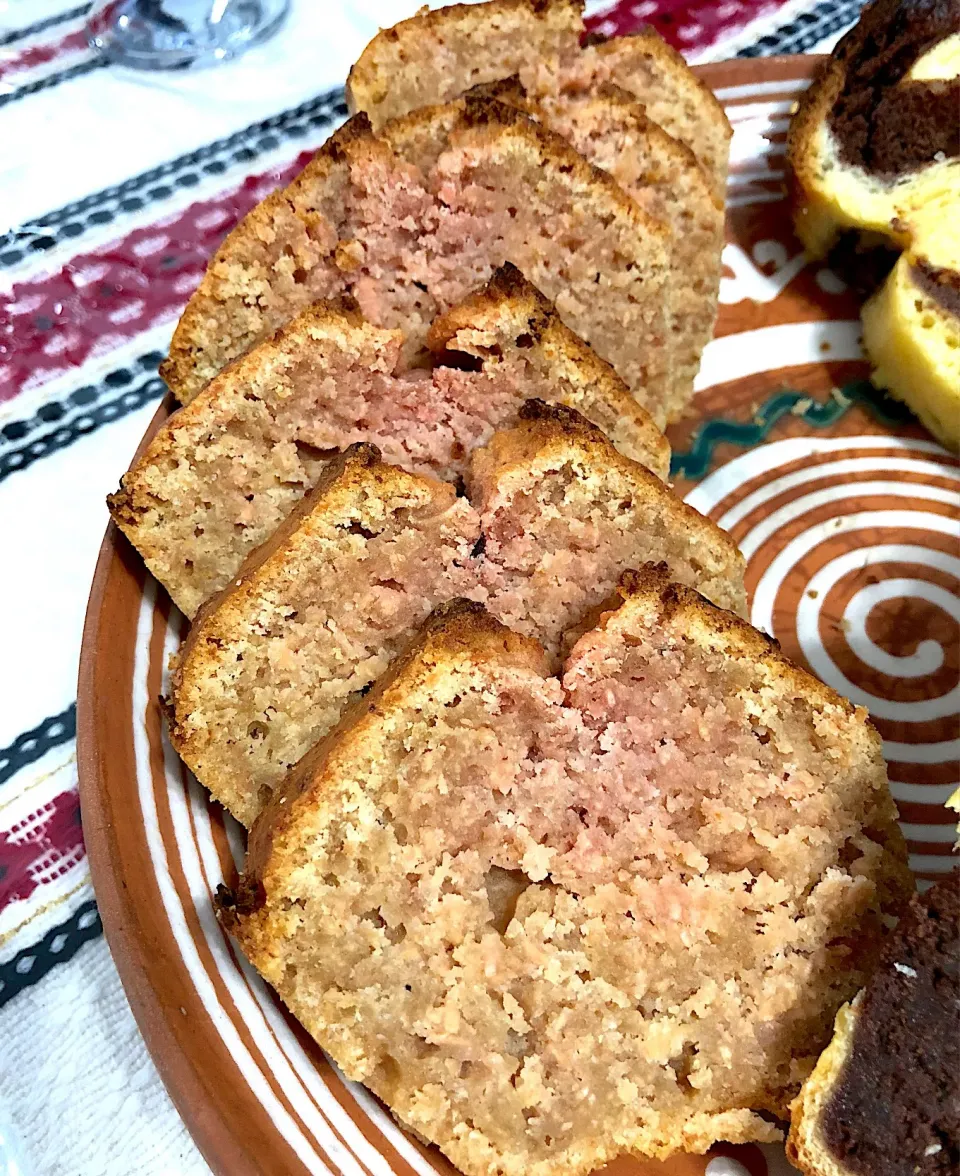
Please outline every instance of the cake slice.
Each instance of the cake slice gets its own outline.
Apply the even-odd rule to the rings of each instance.
[[[468,451],[487,443],[495,430],[512,422],[520,402],[534,398],[571,407],[605,432],[619,451],[666,479],[671,453],[667,440],[612,367],[564,324],[552,303],[509,262],[497,270],[486,285],[434,321],[427,336],[435,383],[441,396],[458,408],[450,422],[443,451],[430,465],[436,475],[455,480],[466,472]]]
[[[704,348],[712,337],[717,311],[725,223],[723,197],[717,196],[691,149],[664,131],[628,91],[606,82],[593,90],[542,101],[549,126],[569,141],[590,162],[608,172],[640,206],[672,229],[670,252],[671,283],[670,326],[672,342],[672,380],[666,403],[667,420],[677,420],[689,403]]]
[[[403,358],[404,334],[372,326],[346,307],[322,302],[301,312],[291,323],[236,362],[162,426],[109,501],[112,516],[183,611],[191,617],[202,602],[230,582],[246,555],[267,538],[317,479],[328,459],[358,440],[377,444],[386,460],[411,470],[454,480],[464,472],[469,451],[514,417],[519,406],[530,394],[567,401],[609,431],[625,452],[665,474],[670,452],[663,437],[614,372],[561,323],[551,305],[512,268],[497,273],[486,288],[433,324],[434,368],[409,368]]]
[[[725,196],[729,151],[732,128],[720,102],[706,84],[699,79],[681,55],[663,40],[652,27],[648,26],[632,34],[603,40],[591,35],[580,55],[562,75],[563,89],[568,93],[606,83],[612,83],[632,94],[642,103],[648,117],[674,138],[691,149],[711,181],[715,197],[722,202]]]
[[[436,1144],[466,1176],[581,1176],[622,1154],[661,1158],[682,1150],[704,1152],[715,1140],[771,1141],[779,1135],[768,1114],[781,1113],[828,1035],[832,1015],[865,979],[882,921],[903,893],[905,869],[877,737],[860,713],[788,663],[751,628],[652,572],[631,581],[620,608],[575,648],[561,690],[536,643],[501,626],[475,604],[455,603],[436,612],[415,644],[333,732],[292,770],[253,828],[244,873],[236,892],[219,896],[221,915],[252,962],[349,1078],[366,1083],[417,1136]]]
[[[431,123],[421,120],[421,138],[434,146],[412,163],[372,131],[364,114],[342,126],[292,184],[256,207],[224,241],[178,324],[162,374],[177,397],[187,402],[222,368],[319,297],[351,294],[370,323],[404,329],[408,354],[421,350],[431,321],[485,281],[504,261],[511,261],[554,302],[564,322],[614,368],[658,423],[663,423],[670,368],[666,322],[668,229],[636,205],[607,174],[590,166],[568,144],[513,108],[489,100],[473,99],[437,111]]]
[[[478,475],[470,480],[482,515],[448,485],[383,464],[372,446],[355,446],[335,462],[270,540],[251,554],[238,577],[201,609],[180,654],[170,694],[171,740],[200,781],[248,827],[287,769],[337,722],[351,695],[370,686],[433,606],[462,594],[487,603],[495,617],[544,643],[553,667],[589,614],[610,594],[622,570],[654,557],[667,560],[678,578],[700,586],[722,603],[743,609],[743,561],[729,537],[678,499],[646,469],[619,456],[604,436],[572,410],[530,401],[521,409],[519,425],[474,454]]]
[[[853,1002],[839,1011],[833,1037],[793,1105],[788,1152],[793,1163],[808,1176],[950,1176],[960,1170],[960,1100],[957,1087],[960,1070],[960,875],[955,871],[916,897],[885,945],[879,967]]]
[[[565,92],[589,90],[610,81],[639,99],[654,122],[693,151],[710,176],[716,197],[723,199],[731,127],[719,103],[678,54],[649,27],[633,35],[604,40],[585,33],[580,0],[493,0],[478,4],[457,4],[431,11],[424,10],[375,36],[349,73],[347,91],[351,109],[368,113],[375,127],[420,107],[450,101],[474,86],[518,74],[531,97],[555,97]]]
[[[180,651],[171,686],[169,730],[173,745],[197,777],[242,823],[249,826],[284,773],[338,721],[345,706],[383,672],[435,606],[475,587],[470,557],[480,534],[479,517],[451,485],[385,464],[374,446],[358,444],[329,464],[319,482],[264,545],[255,550],[229,588],[203,605]]]
[[[843,238],[851,236],[868,244],[892,243],[899,248],[909,241],[903,225],[911,213],[951,192],[960,195],[960,19],[955,3],[901,3],[897,0],[877,0],[865,9],[859,21],[840,41],[801,100],[788,132],[788,158],[796,184],[796,230],[811,256],[839,261],[854,252]]]
[[[904,401],[939,440],[956,451],[960,446],[960,95],[960,11],[956,4],[899,4],[892,0],[876,0],[838,45],[803,99],[791,124],[787,154],[794,174],[796,228],[809,253],[826,259],[848,281],[871,299],[863,309],[864,347],[874,367],[873,382]]]
[[[467,480],[469,495],[483,522],[483,558],[478,570],[488,609],[510,627],[540,640],[554,665],[573,635],[610,596],[622,572],[650,561],[665,561],[675,579],[695,587],[722,608],[745,612],[744,561],[734,541],[713,522],[685,504],[648,470],[617,453],[607,438],[572,409],[531,401],[522,407],[516,427],[496,433],[488,446],[474,452]]]
[[[862,309],[864,349],[873,366],[872,381],[906,403],[935,437],[954,452],[960,451],[960,172],[956,194],[940,202],[931,201],[905,221],[912,241],[897,261],[890,276]]]
[[[679,418],[689,401],[704,347],[712,335],[716,314],[724,233],[724,209],[692,151],[650,120],[635,97],[609,83],[583,93],[531,99],[516,75],[501,81],[474,86],[468,93],[469,98],[484,97],[520,109],[566,139],[590,163],[609,173],[642,209],[672,230],[667,247],[670,273],[668,326],[670,334],[671,378],[662,404],[667,420]],[[424,108],[413,115],[387,123],[381,132],[407,160],[423,165],[436,159],[442,147],[435,134],[437,108]]]

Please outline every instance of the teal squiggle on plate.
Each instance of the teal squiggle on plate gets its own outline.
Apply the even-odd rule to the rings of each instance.
[[[759,408],[748,422],[719,417],[704,421],[695,431],[690,448],[683,452],[674,452],[671,461],[670,476],[699,480],[710,470],[716,447],[724,442],[745,449],[756,447],[765,441],[777,423],[786,415],[795,415],[814,428],[827,428],[841,418],[855,402],[862,404],[881,422],[888,425],[901,425],[913,419],[906,408],[865,380],[849,383],[824,402],[814,400],[809,393],[786,389],[775,394]]]

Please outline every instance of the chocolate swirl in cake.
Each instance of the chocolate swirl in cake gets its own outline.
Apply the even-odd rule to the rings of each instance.
[[[862,1176],[949,1176],[960,1166],[960,1099],[957,1088],[960,1065],[960,877],[956,872],[914,900],[886,949],[879,969],[865,991],[855,1025],[850,1053],[822,1115],[822,1139],[845,1171]]]
[[[908,74],[921,57],[949,36],[960,33],[960,3],[956,0],[880,0],[871,6],[839,51],[846,64],[845,82],[828,118],[842,162],[859,167],[885,178],[892,178],[934,161],[960,156],[960,78],[913,80]]]
[[[948,313],[960,318],[960,273],[948,268],[936,266],[921,258],[912,268],[912,274],[919,287]]]

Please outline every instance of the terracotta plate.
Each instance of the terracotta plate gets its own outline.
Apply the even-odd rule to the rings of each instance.
[[[816,63],[808,57],[739,61],[704,69],[735,123],[726,260],[717,337],[706,352],[693,417],[673,431],[676,479],[689,500],[732,532],[748,556],[753,621],[775,635],[789,654],[869,708],[882,731],[915,868],[923,879],[949,868],[950,822],[943,804],[954,775],[958,666],[958,464],[895,405],[870,390],[860,356],[857,302],[830,271],[806,261],[792,235],[782,190],[784,139],[791,105]],[[406,1136],[374,1098],[341,1078],[239,956],[215,923],[210,899],[222,878],[231,879],[243,849],[241,832],[184,771],[166,743],[159,703],[167,661],[186,625],[112,526],[105,539],[90,600],[80,682],[79,751],[84,827],[102,918],[135,1015],[172,1096],[214,1170],[223,1174],[306,1173],[378,1176],[453,1171],[440,1156]],[[663,1165],[622,1160],[606,1170],[619,1176],[770,1176],[788,1171],[781,1148],[726,1147],[707,1157],[679,1157]]]

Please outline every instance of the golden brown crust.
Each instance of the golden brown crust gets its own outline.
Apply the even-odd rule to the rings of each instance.
[[[349,72],[346,84],[347,101],[351,111],[365,110],[371,114],[376,122],[380,122],[380,109],[388,95],[388,78],[405,59],[405,45],[418,46],[426,38],[461,33],[468,37],[483,36],[492,15],[507,20],[515,17],[520,23],[547,26],[562,37],[565,33],[574,46],[583,31],[583,0],[496,0],[491,4],[453,4],[434,9],[422,9],[413,16],[379,32],[368,44]],[[529,34],[530,42],[536,34]]]
[[[838,710],[849,717],[858,716],[863,719],[880,756],[880,738],[863,708],[857,708],[831,688],[788,659],[781,651],[777,642],[735,614],[718,608],[693,589],[672,581],[665,566],[648,564],[644,568],[624,573],[618,591],[624,611],[608,613],[601,620],[600,628],[607,628],[618,615],[622,621],[629,612],[645,616],[657,616],[659,624],[676,634],[704,642],[732,657],[744,658],[756,664],[769,679],[796,693]]]
[[[452,340],[462,329],[474,327],[489,316],[498,314],[504,303],[508,303],[517,316],[527,315],[526,330],[534,343],[539,342],[549,328],[560,320],[552,303],[530,282],[516,266],[509,262],[497,268],[483,287],[434,320],[427,337],[427,344],[431,351],[438,354],[448,349]],[[573,338],[579,342],[584,351],[594,354],[571,332]],[[607,368],[615,379],[619,379],[608,365],[597,362]]]
[[[828,1152],[819,1138],[819,1121],[823,1108],[851,1050],[857,1014],[863,998],[862,989],[854,1001],[841,1007],[836,1018],[833,1036],[828,1046],[821,1055],[814,1070],[804,1084],[790,1108],[790,1130],[786,1145],[787,1156],[792,1164],[807,1176],[849,1176],[848,1172]]]
[[[803,92],[789,125],[787,135],[787,158],[795,176],[806,187],[804,181],[812,178],[813,161],[810,154],[811,141],[817,129],[827,117],[842,88],[845,73],[843,65],[836,56],[829,56],[819,64],[809,87]]]
[[[213,374],[197,373],[197,360],[202,352],[210,321],[224,329],[223,292],[232,283],[229,275],[220,271],[248,251],[253,257],[263,242],[272,240],[274,233],[274,214],[280,212],[297,216],[318,238],[322,227],[337,240],[341,237],[336,225],[329,223],[320,206],[327,202],[316,194],[328,191],[334,198],[338,187],[347,181],[351,161],[362,153],[384,151],[372,131],[369,118],[361,113],[344,123],[322,146],[300,174],[286,188],[273,193],[251,210],[223,241],[208,265],[201,283],[190,299],[175,329],[168,357],[161,365],[160,374],[179,401],[186,403],[196,395]],[[311,188],[315,190],[305,209],[297,210],[301,195]],[[244,340],[238,352],[241,356],[260,339]]]
[[[642,486],[646,495],[666,508],[688,536],[702,538],[724,553],[724,560],[742,576],[743,558],[730,535],[675,495],[672,490],[646,468],[617,451],[605,433],[587,420],[576,410],[562,404],[548,404],[538,399],[530,399],[523,405],[518,415],[518,427],[499,431],[485,448],[474,452],[471,467],[471,481],[481,487],[503,482],[512,469],[523,470],[536,458],[578,453],[597,466],[615,469]],[[729,615],[711,605],[722,616]]]
[[[516,108],[525,113],[536,117],[538,109],[537,103],[529,96],[517,73],[508,77],[475,85],[464,93],[463,98],[492,100]]]
[[[521,350],[546,373],[554,372],[589,394],[590,403],[582,406],[589,416],[592,408],[598,423],[623,452],[628,448],[625,428],[629,430],[629,451],[662,478],[667,476],[670,459],[670,444],[645,409],[638,403],[616,371],[563,322],[552,303],[509,262],[497,269],[484,287],[435,320],[428,335],[428,346],[442,365],[447,354],[467,353],[493,369],[498,361],[506,330],[512,335],[511,344]],[[601,404],[608,419],[599,420]],[[487,331],[492,338],[478,341]]]
[[[429,164],[439,152],[476,134],[482,143],[512,144],[520,147],[535,158],[535,167],[554,166],[570,177],[573,183],[603,194],[617,211],[634,222],[638,233],[667,240],[670,231],[658,220],[640,208],[608,173],[588,162],[562,137],[536,121],[523,111],[489,96],[465,96],[449,103],[424,107],[387,122],[381,130],[381,137],[409,162],[419,167]],[[424,141],[431,141],[431,154],[426,157],[422,154]]]
[[[709,86],[691,70],[683,56],[663,39],[651,26],[647,26],[634,33],[610,39],[592,46],[592,51],[602,58],[615,57],[638,50],[656,61],[663,71],[670,76],[677,88],[682,92],[695,95],[703,104],[703,112],[707,114],[715,133],[728,141],[732,137],[733,129],[721,103]]]
[[[411,641],[410,647],[393,662],[368,695],[349,708],[333,731],[310,750],[290,772],[257,819],[250,833],[243,878],[255,884],[261,880],[275,843],[281,840],[295,823],[298,808],[311,806],[311,797],[323,790],[327,780],[335,778],[337,760],[347,758],[363,743],[379,715],[402,704],[403,699],[425,681],[451,667],[466,661],[478,666],[488,662],[525,671],[545,679],[549,675],[546,655],[537,641],[513,632],[494,618],[481,604],[462,598],[439,605]]]
[[[157,503],[156,493],[150,488],[151,472],[176,456],[195,434],[199,436],[232,416],[236,399],[264,368],[298,352],[304,335],[313,332],[341,335],[348,345],[358,346],[363,338],[373,339],[382,349],[400,333],[372,326],[341,301],[322,301],[310,306],[256,347],[227,366],[204,388],[202,393],[171,415],[160,428],[138,460],[122,478],[119,490],[107,497],[107,504],[114,521],[150,563],[153,547],[150,534],[144,532],[141,523],[144,512]]]
[[[438,101],[447,101],[468,88],[469,75],[483,86],[523,69],[536,71],[539,65],[557,73],[562,85],[569,75],[582,81],[585,65],[595,61],[601,74],[615,73],[619,64],[644,58],[658,77],[650,89],[665,98],[664,111],[672,101],[701,126],[698,145],[710,156],[704,160],[721,198],[726,168],[725,149],[732,130],[720,103],[680,56],[650,27],[628,36],[597,40],[584,36],[581,4],[565,0],[492,0],[478,5],[455,5],[421,13],[379,33],[368,45],[349,75],[347,90],[351,109],[369,110],[376,125],[405,112]],[[468,53],[471,42],[488,50],[492,40],[504,56],[499,74],[496,60],[473,61]],[[460,70],[434,64],[428,49],[434,42],[444,47],[444,57],[462,55],[465,60]],[[536,60],[543,53],[557,56],[557,60]]]
[[[818,66],[811,85],[801,96],[797,109],[790,121],[787,136],[787,158],[794,213],[798,231],[810,249],[817,245],[803,224],[811,213],[804,203],[822,188],[822,161],[816,146],[817,135],[841,91],[844,83],[845,67],[836,56],[830,56]]]

